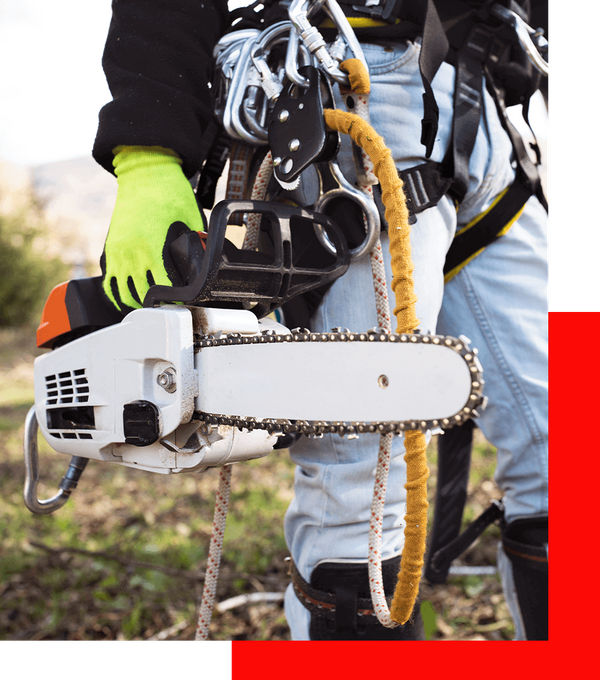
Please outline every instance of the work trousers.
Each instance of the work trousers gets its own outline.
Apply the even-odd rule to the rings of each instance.
[[[506,520],[547,515],[547,213],[533,196],[516,222],[504,236],[490,245],[445,285],[443,274],[444,259],[456,232],[488,208],[513,179],[512,148],[490,96],[485,91],[481,121],[469,167],[469,189],[458,210],[447,195],[436,206],[419,213],[410,233],[420,331],[468,337],[478,352],[483,369],[488,406],[476,422],[488,441],[497,448],[496,482],[504,494]],[[332,434],[320,439],[301,438],[289,451],[296,465],[294,496],[285,517],[285,535],[293,560],[307,582],[315,566],[323,562],[366,562],[370,511],[379,441],[378,435],[364,435],[351,441]],[[372,126],[385,140],[399,170],[426,161],[420,140],[423,88],[418,66],[420,43],[406,41],[391,47],[363,45],[371,77],[370,113]],[[351,263],[348,272],[331,286],[311,321],[312,331],[326,331],[339,326],[359,332],[378,326],[369,256]],[[406,493],[403,437],[394,437],[383,523],[382,558],[386,559],[402,553]],[[441,115],[432,160],[441,162],[450,143],[454,87],[454,67],[444,62],[432,84]],[[289,586],[284,606],[293,639],[307,640],[310,615]],[[391,310],[394,303],[387,233],[381,236]],[[347,137],[337,160],[348,178],[355,175]]]

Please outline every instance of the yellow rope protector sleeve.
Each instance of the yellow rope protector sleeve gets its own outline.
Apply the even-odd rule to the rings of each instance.
[[[365,66],[361,60],[354,58],[350,58],[340,63],[340,68],[348,73],[351,90],[353,93],[360,94],[370,94],[370,80],[368,72]]]
[[[416,297],[414,291],[413,266],[411,257],[410,232],[405,196],[402,188],[403,184],[399,177],[390,152],[384,141],[365,120],[354,114],[339,110],[325,109],[324,115],[327,125],[334,130],[350,135],[354,142],[368,154],[373,162],[375,174],[380,182],[385,210],[385,217],[389,226],[390,250],[392,261],[393,279],[391,285],[395,295],[396,306],[394,310],[398,325],[396,333],[410,333],[419,326],[415,311]]]
[[[394,292],[396,305],[394,312],[397,322],[397,333],[412,333],[418,326],[415,308],[416,298],[415,294],[407,207],[402,185],[391,154],[382,137],[361,117],[341,110],[325,109],[324,114],[326,124],[334,130],[346,134],[371,157],[382,191],[382,199],[389,228],[390,249],[393,279],[391,285]],[[398,580],[391,607],[391,618],[398,623],[404,624],[409,620],[418,592],[426,544],[427,510],[427,481],[429,474],[426,458],[426,446],[425,435],[419,431],[407,431],[405,435],[405,459],[407,467],[407,508],[404,546]]]

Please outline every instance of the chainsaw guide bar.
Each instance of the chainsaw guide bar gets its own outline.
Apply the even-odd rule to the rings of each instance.
[[[233,333],[220,337],[196,336],[193,349],[202,351],[212,348],[245,345],[259,345],[315,343],[378,343],[418,345],[444,347],[452,350],[459,355],[467,365],[470,376],[470,393],[464,405],[453,414],[446,417],[423,420],[377,421],[366,422],[356,421],[293,420],[285,418],[261,418],[195,411],[193,418],[202,422],[201,431],[208,435],[214,426],[225,425],[248,430],[264,430],[277,435],[293,433],[316,437],[329,433],[350,436],[356,436],[363,433],[400,434],[405,431],[447,429],[464,422],[470,418],[479,416],[477,408],[484,409],[486,400],[483,394],[482,368],[477,356],[477,350],[469,347],[467,339],[428,334],[388,334],[375,330],[363,333],[355,333],[338,328],[326,333],[316,333],[303,329],[295,329],[288,334],[278,334],[272,330],[264,330],[260,335],[245,335]],[[388,387],[384,383],[379,387]],[[387,380],[386,375],[380,377]]]

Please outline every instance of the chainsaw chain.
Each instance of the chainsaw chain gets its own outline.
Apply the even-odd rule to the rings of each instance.
[[[483,409],[487,400],[483,395],[482,367],[477,357],[477,349],[470,349],[465,337],[457,338],[416,332],[412,334],[388,334],[376,329],[362,333],[354,333],[345,329],[338,328],[326,333],[316,333],[303,329],[295,329],[288,334],[278,334],[272,330],[264,330],[258,335],[243,335],[239,333],[232,333],[220,336],[196,336],[194,344],[195,352],[206,348],[246,344],[317,342],[365,342],[420,343],[446,346],[460,354],[469,366],[471,378],[471,392],[465,406],[453,416],[438,420],[367,422],[339,422],[275,419],[263,419],[198,412],[194,412],[194,419],[202,421],[201,431],[207,434],[217,425],[232,426],[251,431],[256,429],[265,430],[272,434],[281,435],[289,433],[304,434],[313,437],[320,437],[328,433],[335,433],[342,436],[355,437],[363,433],[400,434],[406,431],[448,429],[480,415],[476,409]]]

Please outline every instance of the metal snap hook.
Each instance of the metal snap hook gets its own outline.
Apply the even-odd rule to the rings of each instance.
[[[325,207],[333,200],[343,198],[351,200],[358,204],[364,216],[366,232],[364,241],[358,246],[350,250],[351,259],[355,260],[365,256],[372,250],[380,234],[381,224],[379,212],[374,202],[365,194],[346,180],[336,161],[330,161],[328,165],[331,175],[338,186],[323,193],[323,180],[322,169],[317,164],[321,194],[315,203],[313,209],[317,212],[325,212]],[[323,227],[315,224],[315,232],[320,242],[331,254],[335,254],[336,250]]]
[[[541,34],[526,23],[518,14],[499,4],[494,4],[491,9],[493,15],[511,26],[514,30],[521,46],[532,65],[544,76],[548,76],[549,72],[548,62],[543,58],[540,52],[546,52],[548,47],[548,42]]]
[[[89,460],[78,456],[72,456],[67,472],[61,481],[59,491],[51,498],[44,500],[37,499],[37,487],[39,480],[39,468],[37,438],[38,426],[35,406],[31,406],[25,421],[24,446],[25,477],[24,496],[24,501],[27,508],[34,514],[50,514],[64,505],[77,485],[79,479]]]

